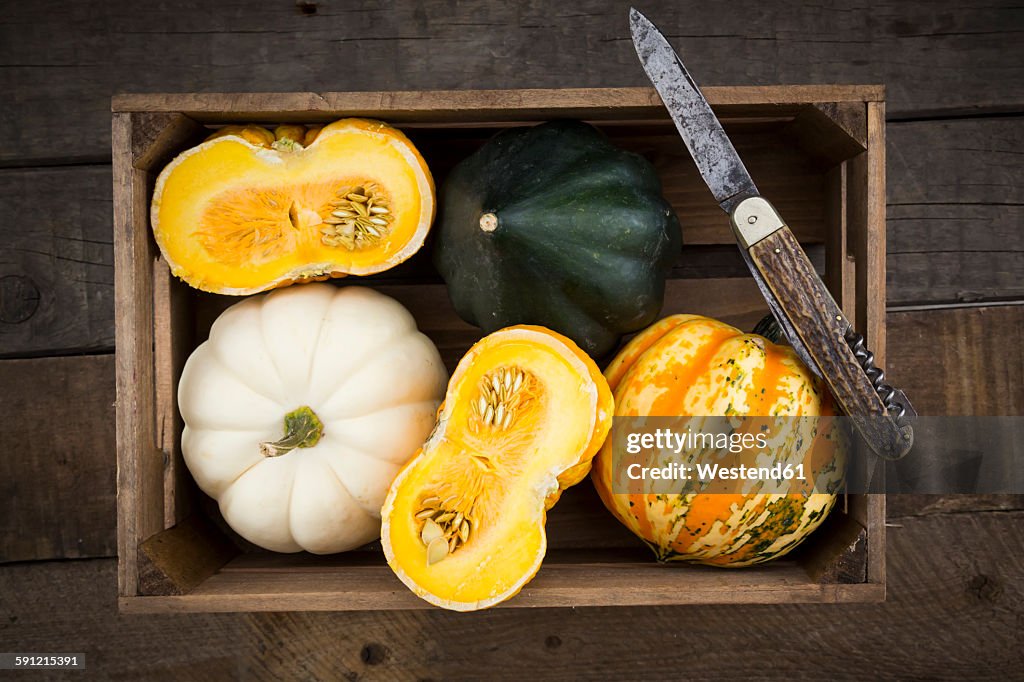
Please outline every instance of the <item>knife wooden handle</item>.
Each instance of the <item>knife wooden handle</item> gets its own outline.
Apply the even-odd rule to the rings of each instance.
[[[909,425],[900,426],[891,415],[862,368],[844,337],[850,324],[826,288],[791,231],[784,225],[751,245],[748,252],[807,351],[816,364],[844,413],[850,417],[867,442],[878,455],[887,459],[897,459],[905,454],[913,444],[912,430]]]

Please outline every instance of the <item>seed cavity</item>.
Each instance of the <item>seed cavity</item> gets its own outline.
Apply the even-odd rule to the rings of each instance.
[[[390,210],[388,198],[376,183],[365,183],[357,186],[343,188],[337,192],[336,197],[330,204],[330,211],[323,221],[324,225],[321,229],[321,242],[329,246],[342,246],[351,251],[371,246],[379,242],[389,233],[394,217]]]
[[[443,501],[437,496],[425,498],[420,504],[420,509],[415,513],[415,518],[422,521],[419,538],[426,548],[427,560],[428,565],[436,564],[470,541],[473,525],[470,516],[470,512],[461,508],[466,505],[454,495]]]
[[[473,417],[471,425],[506,431],[513,423],[522,410],[530,401],[529,392],[523,389],[529,378],[528,373],[516,367],[495,368],[480,380],[478,397],[470,403]]]

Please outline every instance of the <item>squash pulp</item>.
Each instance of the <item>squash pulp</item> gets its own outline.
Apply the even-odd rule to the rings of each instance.
[[[381,272],[405,260],[422,246],[435,211],[433,180],[420,154],[401,132],[377,121],[344,118],[319,130],[295,126],[279,126],[275,132],[255,126],[225,128],[205,142],[181,154],[162,171],[156,183],[151,213],[154,236],[173,273],[198,289],[223,294],[245,295],[303,280]]]
[[[562,490],[587,476],[591,460],[611,427],[612,394],[594,362],[565,337],[540,327],[519,326],[501,330],[479,341],[460,362],[449,384],[436,428],[418,455],[396,476],[383,507],[382,543],[389,565],[406,585],[427,602],[453,610],[465,611],[489,607],[514,595],[537,573],[546,550],[545,513],[557,500]]]

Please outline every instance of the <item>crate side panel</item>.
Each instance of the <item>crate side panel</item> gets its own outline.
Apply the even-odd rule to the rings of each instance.
[[[118,526],[119,592],[123,597],[136,594],[138,586],[137,548],[140,541],[163,528],[162,455],[156,447],[154,409],[153,337],[154,331],[152,304],[153,296],[151,265],[155,254],[148,228],[146,173],[136,168],[131,157],[132,123],[130,114],[115,114],[113,120],[115,301],[118,479]]]
[[[872,585],[817,584],[809,579],[804,569],[792,562],[778,563],[753,571],[733,571],[696,567],[662,565],[651,563],[600,563],[580,564],[546,563],[535,578],[514,598],[498,606],[514,608],[649,605],[766,603],[829,603],[878,600],[878,590]],[[386,566],[353,566],[314,571],[224,570],[206,581],[186,596],[138,598],[127,603],[127,610],[146,612],[200,611],[362,610],[422,609],[432,607],[405,588]]]

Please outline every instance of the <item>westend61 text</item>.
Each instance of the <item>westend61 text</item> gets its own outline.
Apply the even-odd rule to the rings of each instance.
[[[695,480],[706,482],[728,480],[763,481],[805,480],[803,462],[795,465],[778,463],[770,467],[754,467],[743,465],[725,467],[718,464],[696,463],[693,467],[674,462],[660,467],[645,467],[634,462],[627,467],[627,477],[632,480],[677,480],[684,481]]]

